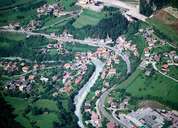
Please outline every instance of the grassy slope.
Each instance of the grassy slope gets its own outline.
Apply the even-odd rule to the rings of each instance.
[[[70,10],[74,7],[75,3],[77,0],[60,0],[61,3],[66,11]]]
[[[96,25],[100,20],[104,18],[104,13],[100,12],[96,12],[89,10],[84,10],[83,12],[79,17],[73,24],[73,26],[77,28],[81,28],[88,25]]]
[[[34,116],[30,114],[28,117],[32,120],[30,121],[35,121],[37,126],[41,128],[52,128],[53,126],[53,122],[56,121],[57,123],[58,119],[58,118],[56,114],[54,113],[45,113],[47,114],[37,115]]]
[[[178,33],[173,29],[169,26],[161,22],[160,21],[153,18],[149,19],[148,20],[149,24],[153,26],[157,29],[162,33],[165,35],[171,40],[176,42],[176,45],[178,45],[178,34],[177,36]]]
[[[168,75],[170,75],[172,77],[177,79],[178,77],[178,70],[177,66],[170,66],[169,69]]]
[[[87,45],[79,44],[77,43],[73,44],[69,43],[65,43],[64,46],[64,48],[70,51],[75,52],[85,52],[92,51],[96,51],[96,47],[91,46]]]
[[[15,109],[14,113],[18,115],[16,118],[17,123],[18,122],[23,126],[27,128],[32,128],[32,127],[29,121],[24,117],[23,117],[22,113],[23,115],[24,110],[27,106],[28,104],[27,100],[25,100],[21,98],[6,96],[8,97],[5,97],[6,102],[7,102]]]
[[[35,121],[37,126],[39,126],[41,128],[51,128],[53,126],[53,122],[58,120],[57,114],[55,112],[51,112],[40,115],[36,115],[28,114],[29,119],[25,118],[23,115],[25,109],[28,105],[29,104],[27,100],[20,98],[15,97],[11,97],[7,96],[6,98],[5,96],[5,100],[15,109],[14,113],[18,115],[16,118],[16,122],[17,121],[23,126],[26,128],[30,128],[32,127],[30,123],[31,121]],[[51,100],[47,100],[41,99],[43,100],[39,100],[34,103],[33,106],[37,106],[39,108],[46,108],[50,110],[51,111],[58,111],[57,105],[56,102],[55,102]]]
[[[37,101],[34,103],[34,107],[35,106],[39,108],[47,108],[49,110],[54,111],[58,111],[58,108],[56,102],[51,100],[45,99],[41,99]]]
[[[156,73],[151,77],[145,77],[145,76],[138,68],[128,79],[119,86],[120,89],[126,89],[126,92],[130,93],[133,96],[139,97],[152,96],[156,97],[161,98],[164,100],[174,103],[178,103],[177,99],[178,97],[177,93],[178,89],[177,83],[157,73]]]

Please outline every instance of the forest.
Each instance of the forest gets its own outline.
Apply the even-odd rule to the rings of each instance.
[[[162,8],[163,7],[168,6],[172,6],[176,8],[178,8],[178,1],[176,0],[149,0],[149,2],[146,0],[140,0],[140,12],[145,15],[148,16],[149,16],[155,11]]]

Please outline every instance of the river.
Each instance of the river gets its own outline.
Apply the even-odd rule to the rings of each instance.
[[[78,118],[78,125],[82,128],[84,128],[84,123],[83,125],[82,117],[81,108],[84,101],[87,95],[90,91],[91,87],[93,87],[100,74],[103,70],[105,64],[99,60],[97,59],[93,60],[92,61],[92,62],[95,66],[95,70],[94,72],[87,83],[80,89],[78,93],[75,97],[74,99],[75,109],[75,114]]]

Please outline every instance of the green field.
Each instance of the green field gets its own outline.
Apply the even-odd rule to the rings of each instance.
[[[57,114],[53,113],[45,113],[41,115],[36,115],[34,116],[30,114],[30,115],[28,116],[33,123],[35,121],[36,122],[36,126],[37,126],[41,128],[52,128],[53,127],[53,123],[54,121],[57,122],[58,120]]]
[[[35,125],[41,128],[52,128],[53,126],[53,122],[57,122],[58,121],[58,117],[56,113],[59,111],[57,105],[57,103],[55,101],[46,99],[41,99],[37,101],[32,105],[33,107],[42,108],[47,108],[50,112],[37,115],[33,115],[31,112],[25,116],[24,117],[25,110],[30,103],[31,102],[27,102],[29,101],[22,98],[12,97],[8,96],[6,97],[5,98],[6,102],[12,106],[15,110],[14,109],[14,114],[15,114],[18,116],[14,119],[18,122],[23,126],[26,128],[31,128],[32,126],[31,122],[35,122]]]
[[[91,46],[77,43],[74,44],[70,43],[64,43],[64,48],[69,51],[74,52],[83,52],[96,51],[96,47]]]
[[[27,106],[28,104],[27,100],[20,98],[15,97],[11,97],[7,96],[6,98],[5,96],[5,100],[11,105],[15,108],[16,108],[14,112],[16,113],[14,114],[22,113]]]
[[[120,89],[126,89],[126,92],[130,94],[135,97],[143,97],[141,98],[148,97],[154,97],[157,99],[161,99],[161,100],[170,102],[176,104],[178,103],[178,94],[177,96],[178,87],[177,83],[157,73],[150,77],[146,77],[143,72],[138,69],[127,79],[127,80],[117,87]]]
[[[174,42],[175,42],[176,46],[178,46],[178,38],[177,34],[178,34],[174,29],[167,25],[153,18],[146,20],[148,21],[150,25],[154,26],[158,31],[159,29],[159,32],[163,34],[165,37],[163,38],[167,38],[166,37],[170,40]]]
[[[60,0],[60,2],[63,6],[66,11],[69,10],[73,9],[75,4],[77,0]]]
[[[175,49],[169,45],[167,43],[166,45],[162,45],[158,46],[150,51],[154,54],[159,54],[167,52],[174,50],[177,50]]]
[[[51,30],[53,33],[55,29],[59,29],[59,27],[63,26],[70,21],[71,17],[67,16],[57,17],[46,16],[48,17],[44,18],[43,22],[42,20],[43,24],[42,28],[39,29],[41,30],[45,30],[50,31],[47,29],[51,29]]]
[[[73,26],[76,28],[80,28],[84,27],[88,25],[92,25],[93,26],[97,24],[98,22],[99,24],[99,21],[103,19],[105,16],[103,12],[96,12],[89,10],[84,10],[77,20],[73,23]]]
[[[6,102],[12,106],[15,110],[14,109],[14,114],[15,114],[18,116],[14,119],[21,124],[23,126],[27,128],[31,128],[32,127],[28,119],[26,118],[22,115],[25,109],[28,105],[28,101],[22,98],[12,97],[9,96],[5,97]]]
[[[32,105],[35,106],[39,108],[46,108],[51,111],[58,111],[57,103],[55,101],[46,99],[41,99],[37,101]]]
[[[0,32],[0,38],[4,39],[5,40],[21,41],[23,41],[27,38],[26,37],[24,34],[15,33],[5,32]],[[3,40],[0,41],[3,42]]]
[[[177,79],[178,79],[178,70],[177,66],[169,66],[169,70],[168,75],[169,75],[174,78]]]

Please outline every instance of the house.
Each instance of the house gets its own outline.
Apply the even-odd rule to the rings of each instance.
[[[14,30],[20,29],[20,23],[19,22],[15,22],[10,24],[9,23],[9,27],[12,29],[16,29]]]
[[[113,101],[113,99],[110,95],[108,99],[108,104],[111,104]]]
[[[104,88],[108,88],[107,89],[110,87],[109,82],[105,82],[104,84]]]
[[[165,72],[169,71],[168,70],[169,65],[168,64],[164,64],[163,63],[162,68],[161,70]]]
[[[23,68],[22,66],[22,71],[25,73],[27,73],[29,69],[29,67],[28,66],[24,66]]]
[[[160,56],[158,55],[154,55],[154,60],[157,62],[161,61],[160,60]]]
[[[174,62],[177,63],[178,63],[178,56],[174,56]]]
[[[100,97],[101,93],[100,90],[96,90],[95,93],[96,97]]]
[[[117,127],[115,123],[110,121],[110,122],[107,123],[107,128],[117,128]]]
[[[70,77],[70,73],[69,72],[65,72],[63,76],[64,81],[65,80],[69,78]]]
[[[104,70],[101,75],[101,79],[105,79],[106,75],[106,71]]]
[[[145,60],[144,60],[140,63],[139,67],[141,70],[145,70],[146,66],[148,66],[148,62]]]
[[[85,112],[91,112],[91,104],[90,103],[86,101],[84,106]]]
[[[48,44],[47,47],[49,49],[50,49],[54,46],[52,44]]]
[[[80,76],[75,80],[75,84],[79,84],[81,81],[83,77],[81,76]]]
[[[28,80],[32,81],[33,79],[34,81],[35,76],[33,75],[29,75]]]
[[[59,78],[58,77],[54,75],[52,78],[53,81],[55,81]]]
[[[43,82],[48,82],[49,79],[42,76],[41,76],[40,80]]]
[[[55,36],[57,35],[53,32],[54,33],[50,33],[50,36],[53,38],[57,37]]]
[[[99,117],[96,112],[92,111],[91,116],[91,122],[93,126],[98,127],[99,127],[100,121]]]
[[[146,70],[145,74],[146,76],[150,76],[151,75],[151,71],[150,70]]]
[[[40,67],[39,66],[38,64],[34,64],[33,67],[34,70],[38,70],[36,69]]]
[[[69,93],[73,90],[72,89],[70,85],[66,85],[67,86],[64,86],[63,90],[65,91],[63,92]]]
[[[149,48],[144,48],[144,53],[146,53],[144,54],[149,53]]]
[[[112,76],[116,74],[116,69],[112,68],[110,69],[109,70],[107,76]]]
[[[25,76],[22,76],[18,79],[22,82],[26,81],[25,80]]]
[[[67,63],[65,65],[64,63],[64,68],[69,69],[71,66],[71,64]]]
[[[116,102],[111,102],[111,108],[117,108],[118,107],[118,103]]]

